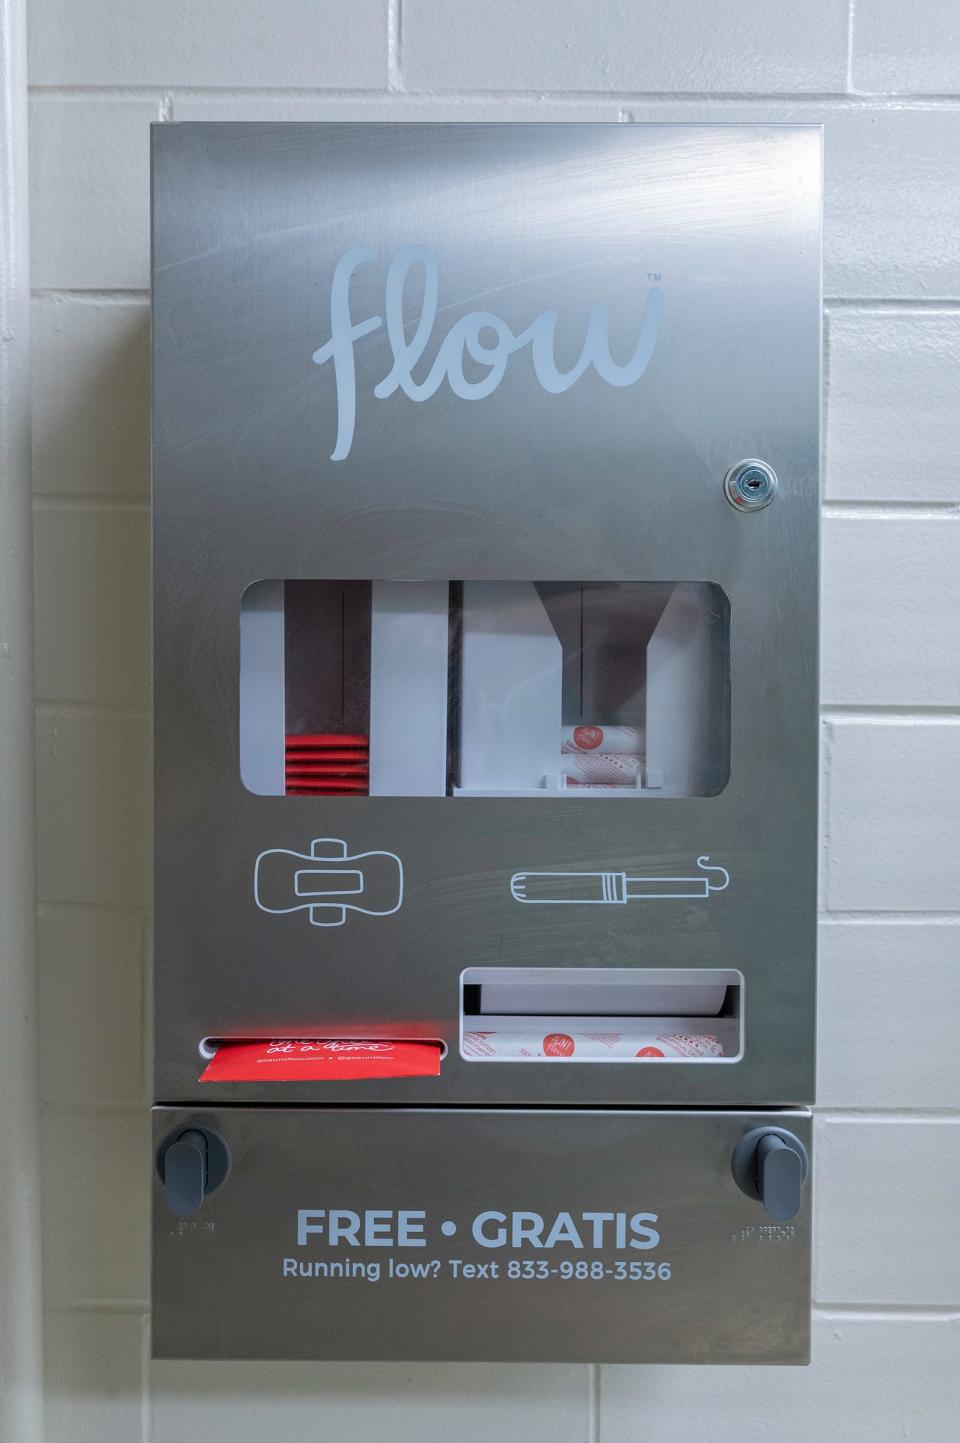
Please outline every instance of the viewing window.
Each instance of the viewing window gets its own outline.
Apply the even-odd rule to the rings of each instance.
[[[726,783],[729,767],[729,606],[722,588],[705,582],[299,581],[257,581],[246,590],[241,605],[240,758],[242,781],[255,794],[302,796],[436,796],[636,799],[717,794]]]

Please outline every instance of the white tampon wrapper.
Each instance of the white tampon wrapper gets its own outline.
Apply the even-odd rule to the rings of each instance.
[[[587,724],[561,727],[561,750],[563,754],[574,753],[636,754],[645,751],[645,733],[643,728],[624,726],[606,726]]]
[[[562,754],[560,766],[561,774],[573,782],[593,786],[612,785],[635,786],[642,775],[643,757],[639,754],[578,753]]]
[[[601,1061],[608,1060],[631,1061],[656,1060],[660,1058],[715,1058],[724,1056],[723,1047],[714,1034],[658,1033],[651,1031],[590,1031],[580,1029],[570,1032],[557,1030],[553,1032],[476,1030],[463,1033],[462,1052],[465,1057],[489,1060]]]

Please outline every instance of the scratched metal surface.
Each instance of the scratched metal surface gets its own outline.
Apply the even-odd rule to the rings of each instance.
[[[812,1098],[816,865],[817,558],[820,364],[819,132],[766,126],[169,125],[154,130],[153,223],[156,836],[156,1096],[161,1100],[783,1105]],[[256,797],[241,787],[238,763],[239,602],[245,586],[258,577],[699,580],[722,585],[731,604],[730,781],[718,797],[611,804],[606,801]],[[737,967],[746,977],[746,1052],[735,1066],[474,1066],[457,1057],[458,977],[465,966]],[[445,380],[428,400],[372,394],[393,364],[385,325],[356,341],[356,420],[348,454],[337,461],[338,399],[333,368],[311,358],[329,340],[331,283],[339,257],[358,246],[376,253],[355,271],[348,293],[354,322],[384,313],[387,268],[401,245],[428,246],[438,260],[438,315],[416,374],[423,378],[452,324],[482,309],[518,336],[545,312],[557,312],[557,366],[576,365],[591,304],[608,307],[612,355],[630,357],[655,289],[663,304],[656,344],[645,373],[629,387],[612,387],[591,368],[563,395],[545,392],[527,345],[509,357],[500,383],[484,400],[461,400]],[[451,1047],[440,1078],[386,1083],[197,1087],[201,1036],[315,1033],[320,1027],[349,1034],[442,1037]],[[253,904],[253,863],[264,848],[306,851],[313,837],[344,838],[351,852],[386,849],[404,860],[404,905],[388,919],[351,915],[342,928],[311,928],[303,913],[268,915]],[[598,908],[519,907],[509,893],[516,870],[624,870],[640,875],[687,876],[703,853],[730,871],[730,888],[705,899]],[[778,501],[757,516],[738,517],[721,494],[726,468],[745,455],[766,457],[781,476]],[[405,319],[417,325],[417,289],[412,280]]]
[[[233,1152],[233,1172],[193,1219],[177,1219],[154,1188],[153,1350],[157,1357],[732,1363],[806,1363],[809,1355],[810,1201],[790,1224],[776,1224],[736,1188],[730,1173],[729,1155],[740,1136],[765,1117],[750,1113],[516,1112],[225,1109],[206,1116],[221,1128]],[[329,1244],[329,1210],[376,1211],[377,1245],[366,1245],[363,1231]],[[622,1247],[609,1221],[598,1239],[582,1213],[647,1214],[636,1233],[626,1225]],[[396,1211],[414,1210],[423,1246],[401,1246]],[[288,1264],[352,1264],[352,1274],[283,1275]],[[157,1109],[156,1140],[194,1118],[181,1109]],[[810,1114],[790,1113],[775,1118],[810,1146]],[[474,1241],[473,1222],[484,1211],[503,1215],[482,1221],[480,1235],[495,1243],[506,1223],[506,1245],[489,1247]],[[532,1234],[512,1231],[514,1209],[545,1220]],[[569,1213],[583,1247],[577,1247],[563,1221],[547,1247],[560,1213]],[[299,1244],[298,1210],[324,1211],[313,1219]],[[425,1277],[398,1276],[396,1265],[426,1264]],[[581,1262],[594,1273],[564,1278],[561,1265]],[[630,1264],[652,1264],[655,1275],[629,1279]],[[529,1278],[510,1278],[509,1263],[531,1264]],[[454,1259],[478,1269],[471,1278],[453,1268]]]

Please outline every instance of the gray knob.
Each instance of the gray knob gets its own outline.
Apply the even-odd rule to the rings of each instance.
[[[809,1166],[808,1156],[803,1144],[795,1135],[784,1129],[769,1127],[754,1129],[746,1134],[733,1150],[732,1167],[734,1179],[745,1194],[760,1201],[769,1216],[778,1221],[788,1221],[798,1215],[802,1205],[802,1193]]]
[[[223,1138],[210,1128],[180,1128],[164,1140],[157,1154],[157,1169],[163,1186],[165,1203],[176,1216],[189,1217],[199,1210],[206,1195],[220,1185],[229,1170],[230,1160],[229,1151]]]
[[[207,1178],[207,1148],[206,1139],[200,1131],[192,1130],[183,1133],[167,1150],[164,1157],[164,1189],[167,1205],[177,1216],[190,1216],[199,1210],[205,1194]]]

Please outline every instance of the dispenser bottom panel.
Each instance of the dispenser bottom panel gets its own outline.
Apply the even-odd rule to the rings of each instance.
[[[174,1216],[155,1175],[153,1245],[153,1343],[155,1356],[169,1358],[554,1361],[801,1364],[809,1360],[810,1187],[794,1220],[778,1224],[738,1188],[730,1171],[733,1148],[746,1131],[766,1125],[789,1129],[810,1149],[810,1114],[801,1112],[322,1109],[156,1108],[155,1143],[197,1128],[219,1133],[230,1152],[230,1172],[191,1217]]]

